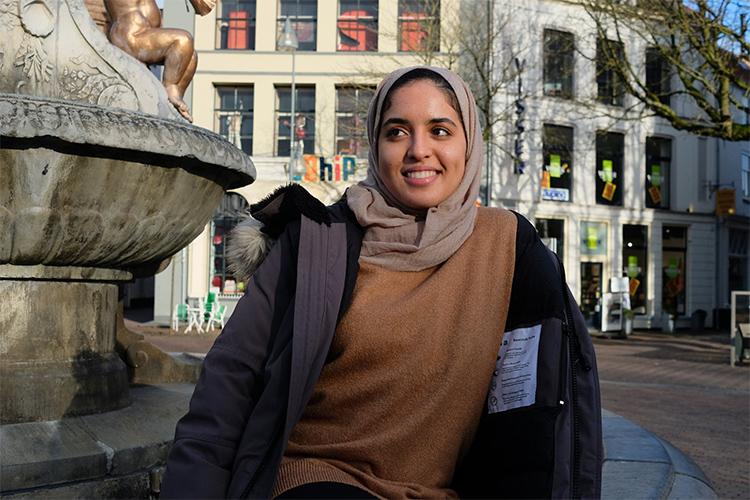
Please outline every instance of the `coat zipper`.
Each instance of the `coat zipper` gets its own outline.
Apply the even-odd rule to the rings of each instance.
[[[573,457],[571,484],[571,498],[580,498],[580,464],[581,460],[580,439],[580,410],[578,402],[577,372],[579,365],[587,372],[591,367],[582,351],[573,320],[567,292],[567,287],[564,269],[558,255],[554,255],[558,261],[562,285],[562,290],[564,305],[564,326],[568,334],[568,346],[571,359],[571,399],[572,407],[571,420],[573,437],[572,442],[572,453]]]

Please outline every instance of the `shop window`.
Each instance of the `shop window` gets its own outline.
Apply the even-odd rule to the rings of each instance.
[[[399,51],[406,52],[430,51],[435,52],[440,50],[440,0],[398,0],[398,41]]]
[[[741,174],[742,196],[745,198],[750,198],[750,155],[746,154],[742,154],[741,159]]]
[[[623,225],[622,234],[623,247],[622,251],[624,267],[623,274],[629,278],[630,309],[636,314],[647,315],[647,304],[648,248],[648,227],[643,225]]]
[[[595,172],[596,192],[596,204],[622,206],[623,177],[624,139],[623,134],[607,132],[597,132],[596,141],[596,168]]]
[[[298,50],[305,51],[316,51],[317,11],[317,0],[280,0],[279,5],[279,16],[277,19],[277,45],[283,33],[284,24],[287,18],[290,20],[292,28],[295,32],[299,43]]]
[[[602,222],[597,222],[581,221],[580,244],[580,253],[584,256],[602,256],[606,257],[607,253],[607,245],[608,227],[606,223]]]
[[[624,84],[619,74],[615,68],[625,56],[623,43],[601,38],[597,42],[596,69],[597,95],[597,100],[604,104],[615,106],[623,106],[624,99]]]
[[[220,6],[217,10],[216,49],[254,50],[255,46],[256,16],[256,0],[222,0]]]
[[[670,139],[655,137],[648,137],[646,140],[646,189],[645,198],[646,206],[650,208],[669,208],[670,204],[670,181],[671,159],[672,142]]]
[[[541,196],[543,200],[561,201],[566,202],[571,201],[573,141],[573,128],[546,124],[543,127],[543,158]]]
[[[668,64],[658,48],[648,48],[645,53],[646,67],[646,86],[647,90],[657,96],[660,102],[668,106],[670,105],[671,81],[671,76]]]
[[[560,259],[563,260],[564,243],[564,221],[556,219],[537,219],[535,225],[540,238],[547,247],[559,256]]]
[[[339,15],[337,23],[338,41],[338,51],[377,51],[378,45],[378,0],[339,0]]]
[[[687,227],[669,226],[664,225],[662,229],[662,310],[673,316],[686,314],[686,292],[685,283],[687,236]]]
[[[367,158],[369,151],[366,126],[366,117],[369,103],[374,93],[374,87],[336,87],[336,154],[343,155],[354,155],[360,158]]]
[[[544,48],[543,89],[544,95],[566,98],[573,98],[574,52],[574,34],[545,28],[543,35],[544,39]]]
[[[600,262],[581,262],[581,286],[580,309],[586,324],[589,328],[601,329],[601,300],[603,292],[603,264]]]
[[[277,125],[276,129],[277,139],[276,155],[282,157],[291,156],[293,139],[296,143],[296,150],[299,155],[315,153],[315,86],[296,86],[294,132],[292,140],[291,100],[291,87],[283,86],[276,86],[276,108],[275,112]]]
[[[210,287],[212,291],[229,294],[240,294],[244,292],[245,284],[239,282],[227,267],[226,255],[227,251],[227,238],[234,227],[247,216],[248,204],[242,196],[236,193],[225,193],[221,203],[214,214],[211,225],[211,277]]]
[[[250,156],[253,151],[253,100],[254,94],[253,87],[241,87],[221,86],[216,88],[216,105],[214,110],[215,126],[218,133]]]

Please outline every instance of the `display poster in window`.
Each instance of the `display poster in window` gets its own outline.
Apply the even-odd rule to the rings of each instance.
[[[569,190],[565,188],[553,188],[547,187],[542,189],[542,199],[552,201],[569,201]]]
[[[562,174],[561,159],[559,155],[550,155],[550,163],[548,167],[549,175],[553,178],[560,178]]]
[[[617,186],[611,182],[606,182],[603,189],[602,194],[602,198],[607,199],[605,200],[611,201],[613,200],[615,191]]]
[[[542,173],[542,189],[546,189],[551,187],[551,183],[550,174],[547,170],[543,170]]]
[[[602,160],[602,170],[599,171],[600,178],[605,182],[612,183],[614,178],[613,169],[613,164],[611,160]]]
[[[648,190],[652,203],[656,205],[660,205],[662,200],[661,191],[660,187],[662,182],[661,167],[660,165],[652,165],[650,170],[649,181],[651,185]]]
[[[586,245],[588,249],[595,252],[598,248],[599,241],[597,228],[590,225],[587,229]]]

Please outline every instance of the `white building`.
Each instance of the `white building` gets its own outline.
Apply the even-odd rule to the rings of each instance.
[[[707,325],[712,325],[712,310],[727,299],[717,293],[717,275],[723,265],[717,266],[717,226],[712,188],[728,180],[719,173],[739,168],[740,155],[748,153],[748,144],[729,145],[677,131],[661,119],[653,118],[629,121],[612,118],[635,103],[617,93],[613,75],[597,71],[597,42],[593,24],[580,6],[570,2],[545,0],[530,2],[515,1],[495,2],[496,16],[514,19],[506,25],[512,32],[502,38],[512,42],[517,57],[526,60],[522,77],[527,96],[524,100],[524,146],[525,173],[514,173],[514,161],[506,156],[494,166],[492,203],[516,209],[529,217],[564,260],[569,283],[592,327],[600,321],[600,296],[608,291],[610,277],[630,276],[631,302],[636,327],[662,327],[664,312],[676,309],[681,327],[696,309],[707,312]],[[645,73],[648,47],[634,42],[623,47],[625,56]],[[498,112],[512,105],[518,94],[510,93],[497,101]],[[652,75],[662,73],[657,61],[650,59],[648,70]],[[744,218],[744,237],[747,242],[747,218]],[[511,129],[499,132],[513,135]],[[746,244],[744,265],[747,270]]]

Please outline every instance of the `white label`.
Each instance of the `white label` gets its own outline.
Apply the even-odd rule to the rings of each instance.
[[[536,395],[538,354],[541,325],[517,329],[504,334],[491,384],[488,400],[488,414],[497,413],[534,404]]]

